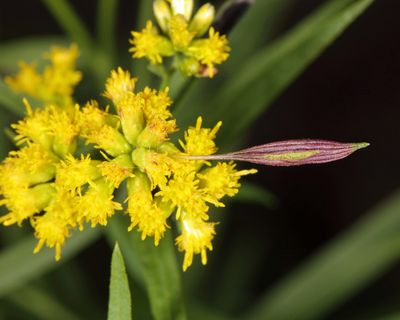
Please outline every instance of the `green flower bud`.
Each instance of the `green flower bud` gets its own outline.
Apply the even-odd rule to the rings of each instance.
[[[187,76],[198,76],[200,72],[201,68],[201,65],[196,59],[192,58],[186,58],[181,60],[177,63],[177,65],[178,69],[182,72],[181,73]]]
[[[153,8],[154,14],[159,25],[161,29],[165,32],[167,32],[168,28],[168,23],[171,18],[171,10],[167,2],[163,0],[155,0],[153,3]]]
[[[211,4],[207,3],[202,6],[199,9],[194,16],[189,25],[189,30],[195,32],[197,36],[201,36],[205,34],[210,27],[214,19],[215,15],[215,8]]]
[[[144,128],[145,122],[143,112],[139,105],[135,105],[135,99],[127,99],[121,102],[118,107],[118,112],[120,117],[122,129],[124,135],[126,139],[131,145],[135,145],[137,138]]]

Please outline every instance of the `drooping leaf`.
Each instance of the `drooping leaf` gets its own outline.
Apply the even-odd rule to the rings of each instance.
[[[356,224],[313,257],[302,266],[284,279],[274,288],[261,298],[250,313],[246,315],[245,319],[259,320],[264,319],[294,319],[303,320],[322,319],[331,311],[354,295],[381,275],[400,259],[400,190],[369,213]]]
[[[107,320],[131,320],[132,316],[131,295],[129,285],[128,277],[126,272],[124,260],[121,252],[119,248],[118,243],[116,243],[114,249],[112,256],[111,267],[110,286],[108,312]]]
[[[33,248],[35,247],[37,240],[30,236],[7,248],[0,253],[0,297],[14,290],[23,286],[31,280],[40,277],[48,271],[59,266],[70,259],[99,238],[100,234],[99,229],[89,229],[82,232],[76,233],[68,240],[63,248],[62,254],[62,258],[59,262],[55,262],[53,250],[43,248],[39,254],[33,254]]]
[[[57,320],[76,320],[80,319],[79,317],[64,306],[61,302],[57,300],[55,296],[44,290],[33,286],[28,285],[18,290],[7,296],[7,300],[12,302],[20,308],[39,319],[46,320],[53,320],[56,314],[57,316]]]

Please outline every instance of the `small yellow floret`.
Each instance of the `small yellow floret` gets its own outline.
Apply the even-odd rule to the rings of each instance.
[[[186,142],[179,141],[186,154],[193,155],[209,155],[214,153],[218,150],[214,141],[214,140],[218,131],[222,124],[221,121],[217,123],[213,129],[205,128],[201,128],[202,122],[202,118],[198,116],[195,127],[191,127],[186,131],[184,137]]]
[[[131,219],[131,223],[128,230],[130,231],[137,226],[139,231],[142,233],[142,240],[146,239],[146,237],[154,237],[154,245],[158,246],[160,240],[163,236],[167,228],[167,224],[166,220],[168,216],[160,207],[156,205],[149,190],[142,190],[134,193],[128,197],[128,213]]]
[[[209,195],[216,198],[218,200],[226,195],[232,197],[237,193],[240,186],[239,180],[243,175],[253,174],[257,172],[255,169],[249,170],[245,170],[237,171],[235,168],[235,163],[232,162],[228,163],[218,163],[213,167],[207,168],[202,171],[197,175],[200,179],[200,185],[205,192]]]
[[[196,33],[189,31],[188,24],[186,20],[183,15],[178,14],[172,17],[169,22],[169,34],[176,50],[181,51],[185,50],[189,46],[193,39]]]
[[[25,62],[21,61],[19,64],[19,69],[20,69],[19,73],[14,76],[7,76],[4,80],[6,84],[10,86],[13,91],[20,93],[25,93],[34,97],[38,96],[38,90],[41,86],[42,80],[36,69],[36,63],[29,64]]]
[[[212,241],[214,237],[215,233],[215,223],[206,222],[198,218],[193,219],[188,217],[182,221],[182,234],[177,237],[176,241],[179,251],[183,251],[185,252],[183,264],[183,271],[186,271],[188,267],[192,265],[193,259],[194,254],[201,254],[201,261],[204,266],[207,262],[207,250],[212,250]]]
[[[114,104],[118,106],[119,102],[126,97],[127,93],[133,93],[135,85],[135,83],[137,80],[136,78],[132,78],[129,71],[125,71],[120,67],[116,70],[111,70],[111,74],[107,80],[105,85],[106,89],[104,95],[106,97],[114,102]]]
[[[212,28],[210,28],[209,33],[209,38],[203,39],[195,40],[188,49],[188,54],[192,56],[199,61],[199,62],[207,67],[206,73],[211,79],[215,74],[214,65],[223,63],[224,61],[228,59],[230,49],[228,45],[228,41],[225,35],[221,35]]]
[[[173,178],[169,180],[168,184],[161,187],[161,190],[156,194],[164,199],[164,201],[168,201],[178,208],[177,209],[176,218],[179,219],[185,211],[193,215],[207,219],[207,215],[208,207],[206,203],[206,195],[198,188],[199,180],[197,179],[194,171],[189,173],[179,172],[175,172]]]
[[[153,25],[151,21],[147,21],[146,26],[141,32],[132,32],[133,38],[128,41],[134,46],[128,50],[133,53],[133,58],[140,58],[145,57],[149,59],[152,64],[158,64],[162,63],[162,56],[170,56],[173,52],[171,43],[164,37],[158,34],[157,29]]]
[[[45,54],[45,58],[50,59],[50,64],[45,67],[42,73],[37,72],[35,63],[30,64],[23,62],[20,63],[20,71],[15,77],[6,77],[5,81],[14,91],[28,94],[47,103],[55,103],[66,107],[72,103],[72,95],[74,88],[80,81],[82,77],[81,73],[75,70],[75,63],[79,53],[78,47],[73,43],[69,48],[62,48],[56,47],[52,48],[50,52]]]
[[[31,188],[10,188],[5,192],[3,192],[4,199],[0,200],[0,205],[6,206],[10,212],[0,218],[0,222],[7,226],[17,223],[19,226],[26,219],[43,210],[48,204],[54,196],[54,187],[49,184],[40,184]]]
[[[89,154],[85,156],[82,154],[80,158],[75,158],[71,155],[67,156],[67,158],[58,165],[56,175],[56,185],[61,188],[72,192],[76,192],[81,195],[81,187],[87,184],[92,184],[94,180],[100,177],[101,173],[97,166],[99,161],[91,160]]]
[[[109,161],[105,161],[99,164],[98,167],[100,169],[102,176],[104,176],[108,182],[109,182],[116,188],[118,188],[122,181],[130,177],[134,177],[132,170],[133,165],[130,159],[129,155],[123,155]]]
[[[57,200],[47,207],[44,216],[37,216],[32,218],[32,225],[35,230],[35,237],[39,239],[39,241],[34,250],[34,253],[38,253],[44,245],[50,248],[55,247],[55,257],[56,261],[59,261],[61,257],[61,248],[69,234],[69,227],[74,226],[75,222],[73,217],[74,213],[70,197],[64,197],[60,195]]]
[[[114,187],[105,181],[105,179],[98,179],[90,185],[88,189],[84,195],[78,198],[77,203],[77,209],[79,216],[79,220],[83,220],[83,219],[87,222],[91,223],[91,227],[95,227],[98,223],[99,224],[104,226],[107,225],[107,219],[111,217],[115,212],[117,210],[122,210],[122,207],[120,203],[113,201],[113,195]]]

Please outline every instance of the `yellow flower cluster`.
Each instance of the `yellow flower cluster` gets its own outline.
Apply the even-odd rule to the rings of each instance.
[[[54,103],[58,105],[64,106],[72,103],[71,95],[72,96],[75,85],[79,83],[82,77],[81,72],[75,70],[75,66],[76,60],[79,55],[79,51],[77,45],[73,44],[68,48],[54,47],[49,52],[44,54],[44,59],[50,62],[39,74],[37,67],[37,63],[32,63],[20,62],[20,71],[16,77],[6,77],[5,82],[13,89],[17,92],[26,93],[47,103]]]
[[[141,58],[145,57],[153,64],[161,64],[164,57],[169,57],[174,56],[173,66],[180,70],[184,75],[202,77],[207,76],[211,78],[216,74],[217,70],[215,66],[222,63],[228,58],[230,49],[225,35],[221,35],[210,26],[213,20],[215,13],[214,7],[208,3],[204,4],[192,17],[193,5],[193,0],[154,0],[154,13],[162,33],[155,27],[151,21],[147,21],[146,27],[141,32],[132,32],[132,38],[130,42],[133,46],[130,50],[133,54],[133,58]],[[202,37],[208,32],[208,37]]]
[[[221,123],[210,129],[202,127],[202,119],[198,118],[195,126],[188,129],[178,147],[169,141],[168,136],[177,130],[176,123],[169,109],[172,102],[168,95],[168,89],[158,91],[147,87],[141,92],[134,92],[136,79],[132,78],[128,72],[119,68],[112,72],[106,83],[105,97],[111,100],[117,113],[111,113],[108,108],[100,108],[96,101],[90,101],[84,107],[67,103],[66,94],[62,100],[47,100],[43,109],[33,109],[26,100],[27,116],[13,126],[21,148],[10,153],[0,166],[0,191],[3,197],[0,203],[8,208],[10,212],[0,218],[0,223],[7,226],[29,220],[39,241],[34,252],[38,252],[44,245],[55,249],[57,261],[61,256],[61,248],[72,229],[83,230],[88,223],[93,227],[107,224],[107,220],[118,210],[124,211],[130,218],[129,230],[136,228],[141,232],[142,238],[152,237],[157,246],[169,226],[168,219],[177,220],[180,234],[176,240],[177,248],[185,253],[183,264],[184,271],[192,264],[193,256],[200,253],[203,265],[207,262],[206,251],[212,249],[212,240],[215,234],[215,222],[210,222],[208,213],[210,205],[220,207],[224,205],[221,201],[224,196],[233,196],[238,192],[240,176],[254,173],[255,169],[237,171],[233,162],[218,163],[214,165],[202,159],[189,160],[187,156],[207,156],[215,153],[217,149],[214,140]],[[79,152],[80,140],[100,150],[103,159],[95,160],[89,152]],[[115,202],[114,194],[124,188],[127,195],[124,203]],[[30,93],[21,83],[15,80],[14,88]],[[21,73],[13,79],[22,78]]]

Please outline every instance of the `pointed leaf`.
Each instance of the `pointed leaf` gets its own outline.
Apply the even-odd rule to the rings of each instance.
[[[114,249],[112,256],[111,268],[110,285],[109,305],[108,310],[108,320],[132,320],[131,301],[131,295],[123,257],[119,248],[118,243],[116,243]]]
[[[38,241],[30,236],[3,250],[0,255],[0,297],[14,290],[23,286],[31,280],[41,276],[50,270],[59,266],[70,259],[99,238],[100,234],[99,229],[90,229],[74,234],[68,240],[62,251],[62,258],[59,262],[55,262],[53,250],[43,249],[37,254],[33,254],[33,249]]]
[[[128,270],[135,278],[135,280],[144,282],[149,297],[152,314],[155,320],[184,320],[186,317],[182,297],[180,273],[176,259],[174,247],[171,232],[167,232],[165,236],[160,242],[159,246],[155,247],[153,239],[141,240],[139,232],[135,231],[128,233],[126,221],[120,217],[114,217],[110,222],[107,229],[107,233],[110,238],[119,242],[127,262]]]
[[[257,320],[270,319],[294,319],[303,320],[322,319],[333,310],[380,276],[400,259],[400,235],[399,231],[400,219],[400,190],[369,213],[354,226],[323,249],[297,270],[290,275],[260,299],[251,313],[246,315],[245,319]]]

